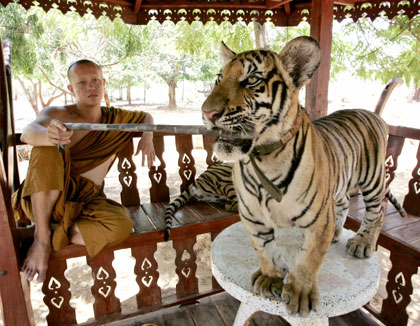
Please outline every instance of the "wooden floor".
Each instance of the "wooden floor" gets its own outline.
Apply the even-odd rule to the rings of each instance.
[[[140,326],[144,325],[157,326],[232,326],[239,306],[239,302],[225,292],[202,299],[198,303],[180,307],[173,307],[151,313],[127,320],[106,324],[109,326]],[[330,326],[374,326],[383,325],[361,310],[358,310],[349,314],[342,316],[330,318],[329,323]],[[262,312],[258,312],[253,318],[248,326],[284,326],[291,325],[279,317]]]

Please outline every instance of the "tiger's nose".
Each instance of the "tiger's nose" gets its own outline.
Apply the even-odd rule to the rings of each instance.
[[[203,115],[209,119],[209,120],[214,121],[218,120],[222,115],[222,112],[218,111],[214,111],[206,112],[203,111]]]

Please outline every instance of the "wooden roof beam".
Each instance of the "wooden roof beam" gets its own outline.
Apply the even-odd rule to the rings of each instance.
[[[348,6],[352,6],[357,2],[359,1],[357,0],[338,0],[334,1],[334,4]]]
[[[127,0],[105,0],[103,1],[107,4],[115,5],[119,5],[127,7],[132,7],[132,2],[131,2]]]
[[[294,0],[267,0],[266,3],[267,10],[268,9],[276,9],[287,4],[288,4]]]
[[[134,13],[137,13],[135,14],[139,13],[142,3],[142,0],[135,0],[134,9]]]
[[[239,4],[234,2],[229,3],[221,2],[197,2],[193,1],[189,2],[177,2],[164,2],[154,3],[156,2],[149,3],[142,3],[142,8],[147,9],[156,9],[164,8],[166,9],[171,8],[180,9],[191,8],[198,9],[196,8],[211,9],[259,9],[263,10],[265,9],[269,9],[265,4],[255,3],[243,3]],[[106,0],[106,2],[111,3],[119,0]]]

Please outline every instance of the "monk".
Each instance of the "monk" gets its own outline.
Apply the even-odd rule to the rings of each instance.
[[[33,122],[27,125],[22,132],[21,140],[33,146],[26,179],[13,195],[13,209],[17,218],[25,217],[35,222],[33,242],[21,269],[28,281],[36,279],[39,283],[45,280],[48,261],[51,250],[58,250],[70,243],[85,245],[89,255],[94,258],[105,246],[119,243],[128,237],[132,230],[132,223],[125,209],[118,203],[106,198],[103,192],[103,181],[118,153],[131,138],[132,134],[128,132],[71,131],[65,127],[64,122],[87,123],[154,123],[151,114],[140,111],[132,111],[109,107],[101,107],[105,83],[101,68],[94,62],[80,59],[68,68],[69,90],[76,100],[74,105],[45,107]],[[147,159],[148,168],[152,166],[155,156],[151,132],[144,132],[138,144],[136,154],[142,151],[142,166]],[[65,146],[64,152],[58,152],[57,145]]]

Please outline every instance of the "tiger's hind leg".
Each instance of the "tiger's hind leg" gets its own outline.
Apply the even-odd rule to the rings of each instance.
[[[347,241],[347,253],[359,258],[369,258],[376,249],[376,243],[383,223],[384,213],[384,206],[385,188],[383,184],[375,188],[367,190],[365,189],[361,189],[362,191],[366,208],[366,214],[356,235]]]
[[[332,243],[337,243],[339,239],[342,232],[343,226],[349,211],[349,200],[347,195],[336,201],[336,223],[334,235]]]

